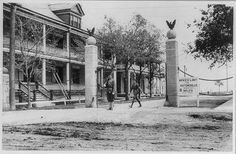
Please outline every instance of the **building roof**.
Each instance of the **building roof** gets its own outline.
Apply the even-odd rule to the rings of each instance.
[[[43,3],[21,3],[21,6],[28,9],[41,14],[46,16],[52,18],[61,22],[65,22],[63,21],[52,12],[49,7],[49,4]]]
[[[70,9],[76,5],[73,3],[58,3],[56,4],[49,4],[50,9],[53,11],[59,10]]]
[[[53,11],[65,10],[69,10],[77,12],[81,15],[82,15],[83,17],[84,13],[81,6],[79,5],[81,4],[75,3],[58,3],[56,4],[49,4],[49,8]]]
[[[86,30],[77,28],[70,25],[66,23],[55,14],[50,8],[50,4],[44,3],[16,3],[19,7],[17,12],[22,15],[24,16],[24,13],[27,13],[30,18],[38,18],[38,17],[44,20],[45,24],[47,24],[55,27],[61,29],[68,30],[68,27],[72,28],[71,29],[71,33],[81,35],[85,38],[89,37],[88,36],[88,34]],[[4,5],[4,10],[10,11],[10,3],[3,3]],[[82,10],[81,6],[77,3],[76,5],[74,2],[75,7],[73,9],[75,8],[80,9]]]
[[[23,7],[33,11],[41,14],[46,16],[57,20],[61,22],[65,22],[62,20],[59,17],[53,13],[53,11],[64,10],[65,10],[69,9],[73,11],[77,11],[82,15],[84,15],[84,13],[81,7],[78,3],[59,3],[55,4],[39,3],[21,3],[20,5]]]

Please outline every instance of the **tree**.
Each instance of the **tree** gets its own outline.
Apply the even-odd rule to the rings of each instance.
[[[126,100],[129,100],[128,93],[129,95],[128,86],[128,72],[132,67],[135,62],[139,67],[139,74],[137,79],[140,86],[142,72],[146,69],[148,60],[152,57],[152,58],[157,56],[155,54],[159,52],[160,38],[160,32],[155,26],[148,23],[146,19],[141,16],[142,15],[136,14],[131,20],[127,26],[122,26],[118,24],[111,18],[106,18],[106,22],[101,30],[100,28],[98,35],[103,42],[105,42],[104,51],[110,53],[115,56],[116,60],[117,60],[116,64],[123,64],[125,72],[125,87]],[[111,67],[115,67],[113,64]],[[135,73],[135,69],[134,70]]]
[[[16,58],[15,65],[18,70],[22,72],[26,79],[27,85],[27,91],[28,101],[27,99],[28,104],[28,108],[31,108],[32,106],[31,100],[32,96],[30,89],[30,83],[33,78],[36,79],[41,73],[41,67],[42,59],[40,55],[43,54],[42,48],[43,38],[44,38],[43,33],[43,27],[42,23],[37,22],[31,19],[22,17],[17,15],[16,18],[16,46],[20,52],[20,53],[16,55]],[[49,28],[46,33],[46,37],[50,31],[54,28]]]
[[[143,40],[141,46],[139,47],[137,43],[138,50],[139,49],[137,53],[136,54],[135,61],[137,66],[138,64],[139,68],[139,72],[137,77],[137,81],[139,84],[140,85],[142,75],[143,75],[144,70],[148,67],[148,63],[153,59],[157,59],[163,53],[160,51],[161,39],[161,33],[155,26],[151,24],[147,24],[144,31],[140,36]]]
[[[154,77],[161,71],[156,71],[159,70],[160,70],[160,65],[163,61],[163,58],[162,60],[161,56],[164,52],[165,51],[161,51],[160,46],[161,48],[161,39],[162,39],[160,31],[153,25],[151,25],[150,28],[150,32],[148,48],[147,53],[147,62],[149,73],[149,85],[150,97],[152,97],[152,93],[153,81]]]
[[[149,89],[150,93],[150,97],[152,97],[152,90],[153,84],[152,86],[153,79],[157,74],[157,70],[161,68],[157,65],[161,63],[162,63],[161,55],[164,53],[160,48],[162,43],[162,39],[160,30],[158,30],[155,26],[151,24],[147,24],[147,25],[145,28],[146,34],[140,36],[144,39],[144,43],[143,47],[145,48],[139,48],[141,49],[138,53],[135,58],[135,61],[139,67],[139,71],[137,79],[140,86],[140,84],[141,78],[144,70],[147,68],[148,72]]]
[[[188,48],[187,52],[193,54],[194,58],[203,58],[211,62],[210,68],[214,67],[216,63],[217,64],[221,64],[221,66],[228,62],[232,61],[233,55],[233,7],[228,6],[220,4],[216,4],[218,5],[208,5],[208,9],[206,10],[201,10],[201,14],[202,16],[200,20],[194,20],[193,25],[189,24],[188,23],[188,28],[190,27],[194,27],[198,29],[197,36],[193,46],[191,43],[188,43]]]
[[[128,86],[128,72],[131,67],[134,63],[136,55],[140,49],[143,49],[143,45],[145,45],[144,40],[141,36],[141,34],[145,33],[145,27],[147,23],[146,19],[145,19],[140,15],[135,15],[131,20],[129,25],[125,26],[122,26],[116,23],[113,19],[105,17],[106,21],[103,27],[98,31],[98,35],[100,39],[104,42],[103,50],[106,52],[110,53],[110,55],[115,55],[115,56],[117,63],[122,64],[124,65],[125,75],[125,95],[127,101],[129,98],[128,93],[129,95]]]
[[[223,82],[220,80],[219,80],[215,82],[215,86],[216,84],[219,88],[219,94],[220,92],[220,86],[223,86]]]

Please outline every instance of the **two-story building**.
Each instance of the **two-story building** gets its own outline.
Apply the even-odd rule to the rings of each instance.
[[[22,3],[17,6],[16,16],[34,21],[40,23],[42,31],[42,39],[40,51],[37,55],[41,58],[40,72],[38,76],[31,79],[32,85],[35,80],[39,81],[45,89],[54,90],[54,95],[56,91],[60,92],[63,86],[67,91],[73,91],[75,95],[77,91],[84,92],[85,86],[85,63],[84,59],[86,40],[89,36],[87,32],[81,28],[82,19],[85,14],[80,4],[70,3],[51,4],[41,3]],[[10,10],[11,4],[4,3],[3,8],[3,37],[4,67],[8,68],[9,61],[10,31]],[[124,72],[120,66],[114,73],[115,85],[117,93],[122,95],[124,92]],[[15,71],[16,90],[20,88],[19,83],[24,84],[26,81],[26,76],[18,68]],[[101,62],[98,71],[98,84],[103,86],[104,80],[109,73],[109,70],[104,69]],[[142,87],[145,92],[148,93],[148,79],[144,76],[142,83]],[[20,40],[16,40],[15,54],[22,54],[22,48],[19,44]],[[154,95],[160,92],[157,78],[155,78],[153,90]],[[104,57],[101,46],[97,40],[99,58]],[[130,70],[129,81],[129,90],[133,79],[134,74],[132,70]],[[34,42],[28,40],[27,44],[33,44]],[[35,53],[28,53],[35,57]],[[54,71],[50,70],[53,64]]]
[[[41,63],[39,76],[32,78],[31,81],[32,83],[37,79],[46,89],[51,90],[60,91],[62,85],[66,90],[77,91],[84,91],[85,79],[84,71],[85,67],[84,56],[84,47],[86,44],[86,40],[88,37],[88,32],[82,29],[81,28],[82,17],[85,15],[82,9],[80,4],[68,3],[54,4],[34,3],[17,4],[16,16],[26,19],[24,21],[36,22],[40,23],[42,30],[42,39],[40,52],[36,54],[40,57],[42,63]],[[10,10],[11,4],[4,3],[3,22],[3,37],[4,67],[8,68],[9,60],[10,32]],[[18,83],[21,82],[23,83],[26,82],[26,76],[18,68],[15,71],[16,90],[19,88]],[[15,51],[16,55],[22,54],[22,46],[19,45],[20,40],[16,36]],[[56,78],[53,72],[49,68],[53,65],[56,73],[57,73]],[[35,42],[31,41],[27,41],[27,45],[32,46]],[[33,52],[27,54],[32,54],[33,57],[37,55]],[[100,81],[101,83],[101,77],[99,77]],[[98,54],[100,55],[100,49]],[[28,47],[26,50],[30,49]],[[102,75],[100,72],[98,74]],[[60,82],[61,84],[57,83]]]

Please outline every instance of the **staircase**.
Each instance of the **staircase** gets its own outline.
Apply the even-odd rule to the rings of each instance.
[[[37,91],[36,92],[36,100],[34,101],[45,101],[49,99],[43,95],[43,94]]]
[[[44,101],[53,100],[53,98],[52,91],[47,90],[42,84],[38,82],[32,83],[31,82],[29,87],[27,87],[27,84],[22,82],[19,82],[19,87],[16,95],[20,96],[19,97],[19,102],[28,102],[28,98],[30,97],[30,101],[32,102],[37,101]],[[28,90],[30,91],[28,96]]]
[[[28,87],[26,86],[27,85],[21,82],[19,82],[19,88],[16,93],[18,94],[15,94],[19,96],[19,102],[27,102],[29,97],[30,97],[30,101],[33,101],[33,95],[32,90],[33,89],[29,88],[30,93],[29,91],[29,95],[28,92]]]
[[[35,94],[36,101],[42,100],[46,100],[44,99],[49,100],[53,100],[53,93],[52,91],[47,89],[39,82],[35,82],[36,85]]]
[[[28,94],[23,91],[19,89],[16,91],[16,97],[18,97],[20,103],[21,102],[28,102]],[[33,101],[33,97],[30,97],[30,101],[32,102]]]

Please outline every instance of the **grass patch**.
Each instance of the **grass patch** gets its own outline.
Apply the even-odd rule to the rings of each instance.
[[[224,103],[230,100],[231,99],[233,98],[231,97],[223,97],[217,96],[219,97],[215,97],[211,96],[213,97],[201,98],[200,97],[199,107],[202,108],[215,108]],[[187,100],[181,99],[181,96],[180,99],[180,106],[183,107],[196,107],[197,103],[197,99]]]
[[[187,116],[189,116],[195,119],[200,119],[204,120],[204,119],[208,120],[212,120],[227,121],[232,121],[232,113],[218,113],[215,112],[211,113],[192,113]]]

